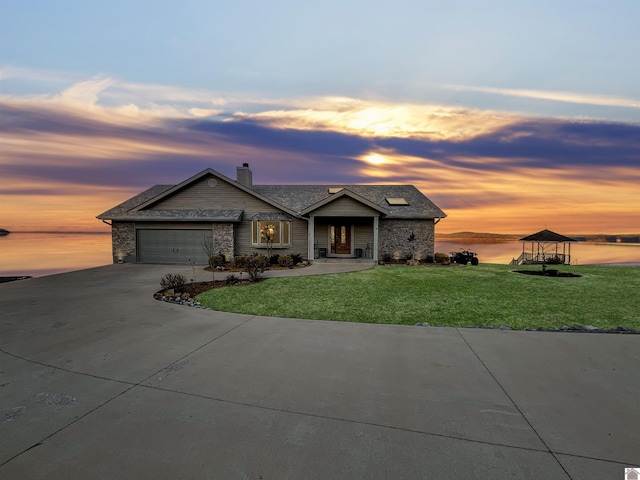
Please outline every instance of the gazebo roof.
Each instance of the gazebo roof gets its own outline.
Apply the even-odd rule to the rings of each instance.
[[[521,238],[520,241],[545,242],[575,242],[576,240],[554,232],[547,229],[541,231],[525,237]]]

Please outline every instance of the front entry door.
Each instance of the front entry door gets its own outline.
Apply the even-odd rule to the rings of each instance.
[[[331,253],[338,255],[351,255],[351,225],[331,225]]]

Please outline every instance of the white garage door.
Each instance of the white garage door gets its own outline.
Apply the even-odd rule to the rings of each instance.
[[[183,229],[137,229],[137,242],[138,262],[147,263],[188,264],[192,262],[200,265],[207,264],[207,256],[203,249],[203,245],[211,239],[211,230]]]

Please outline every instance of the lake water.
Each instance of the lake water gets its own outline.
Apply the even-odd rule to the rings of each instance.
[[[0,276],[18,276],[27,275],[36,277],[105,265],[112,263],[110,233],[90,234],[45,233],[18,233],[0,236]],[[578,242],[571,245],[572,262],[579,265],[592,264],[633,264],[640,265],[640,244],[588,243]],[[507,264],[522,252],[522,242],[479,243],[467,242],[436,241],[435,251],[447,253],[464,249],[476,252],[481,263],[490,263]]]
[[[0,276],[20,276],[24,275],[38,277],[104,265],[112,263],[111,244],[111,233],[92,234],[86,233],[79,234],[63,233],[25,233],[15,232],[5,236],[0,236]]]
[[[640,265],[640,244],[624,243],[604,243],[576,242],[571,244],[571,264],[580,265],[607,264],[631,264]],[[509,264],[513,258],[518,258],[522,252],[522,242],[515,241],[491,243],[478,243],[463,241],[452,242],[448,241],[436,241],[435,248],[436,252],[448,253],[463,250],[468,250],[476,253],[480,263]],[[530,252],[531,244],[527,243],[525,248]],[[562,253],[562,245],[559,245],[559,253]]]

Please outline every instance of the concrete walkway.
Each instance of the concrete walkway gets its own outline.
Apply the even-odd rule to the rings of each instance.
[[[180,271],[174,267],[125,264],[0,284],[0,479],[8,479],[321,479],[439,479],[462,478],[495,479],[622,479],[625,466],[640,466],[640,336],[504,331],[360,324],[259,317],[195,309],[156,301],[151,297],[164,273]],[[344,267],[326,263],[290,273],[330,273]],[[181,270],[190,279],[191,268]]]

